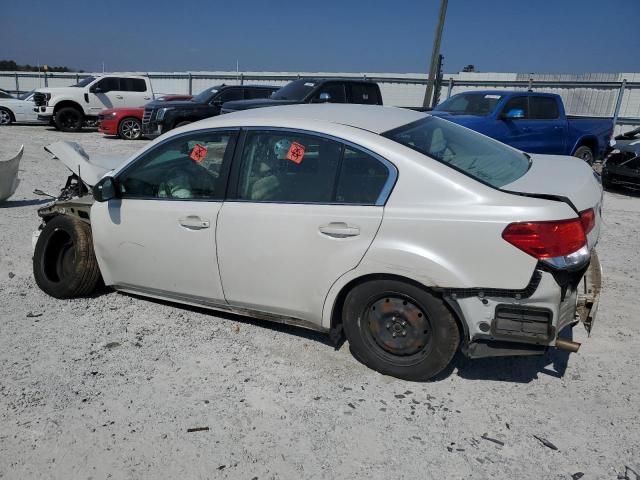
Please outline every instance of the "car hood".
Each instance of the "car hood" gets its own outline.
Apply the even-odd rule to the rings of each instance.
[[[292,100],[284,100],[265,98],[266,99],[243,100],[230,101],[223,104],[222,108],[225,110],[237,111],[258,108],[273,106],[288,105],[299,104],[303,102]]]
[[[587,163],[575,157],[552,155],[530,154],[531,160],[531,165],[528,171],[521,177],[515,181],[502,187],[504,191],[541,195],[547,195],[567,198],[580,211],[599,205],[602,197],[602,187],[597,175]]]
[[[119,155],[95,155],[90,157],[78,143],[65,141],[63,142],[58,142],[45,146],[44,149],[58,159],[70,170],[81,178],[84,183],[90,187],[94,186],[104,175],[120,166],[127,159]]]
[[[68,95],[75,96],[84,93],[84,88],[78,87],[53,87],[51,88],[41,88],[36,90],[36,92],[45,93],[49,93],[53,96],[62,95]]]

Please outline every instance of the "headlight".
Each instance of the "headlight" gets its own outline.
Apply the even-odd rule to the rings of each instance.
[[[156,120],[159,121],[163,119],[167,111],[171,110],[171,108],[162,108],[160,109],[159,109],[156,115]]]
[[[117,114],[117,112],[113,112],[109,115],[114,116],[118,115]]]

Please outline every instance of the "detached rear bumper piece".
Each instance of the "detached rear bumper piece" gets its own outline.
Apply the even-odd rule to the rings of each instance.
[[[531,355],[542,354],[551,346],[576,352],[580,344],[558,338],[558,334],[566,328],[582,322],[590,334],[595,321],[602,284],[601,266],[596,252],[592,250],[589,266],[573,272],[554,272],[537,270],[529,286],[521,291],[479,291],[473,296],[456,297],[455,293],[448,296],[449,302],[462,318],[467,328],[467,341],[463,346],[463,353],[472,358],[496,356]]]

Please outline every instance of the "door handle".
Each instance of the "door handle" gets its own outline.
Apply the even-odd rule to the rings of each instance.
[[[193,230],[198,230],[205,229],[210,227],[210,222],[195,215],[189,215],[189,216],[181,218],[179,220],[180,225],[188,229]]]
[[[123,96],[120,95],[116,95],[115,98],[119,99],[123,99]]]
[[[359,227],[355,226],[350,226],[343,222],[332,222],[326,225],[321,225],[318,230],[323,234],[330,237],[335,238],[344,238],[357,236],[361,233]]]

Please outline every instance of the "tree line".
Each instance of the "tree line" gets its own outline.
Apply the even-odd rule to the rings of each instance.
[[[0,71],[24,71],[31,72],[44,71],[42,64],[40,67],[28,64],[24,65],[18,65],[15,61],[11,60],[0,60]],[[47,72],[75,72],[76,70],[71,69],[65,66],[47,66]],[[77,72],[83,72],[81,69]]]

